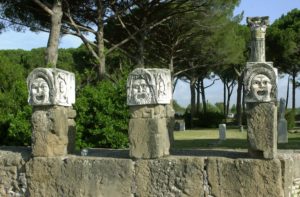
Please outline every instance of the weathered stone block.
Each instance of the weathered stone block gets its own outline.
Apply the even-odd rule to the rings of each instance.
[[[75,138],[75,122],[69,119],[69,107],[55,106],[36,106],[33,108],[32,121],[32,152],[33,156],[42,157],[62,156],[67,154],[68,150],[71,152],[74,150]]]
[[[30,153],[29,149],[22,149],[12,148],[9,150],[4,150],[0,149],[0,195],[1,197],[12,196],[25,196],[27,188],[27,182],[25,174],[25,162],[29,160],[30,154]]]
[[[39,158],[35,157],[27,163],[26,168],[28,180],[28,184],[29,196],[48,197],[66,196],[79,197],[97,196],[98,197],[107,197],[111,196],[118,197],[131,197],[131,184],[133,173],[133,164],[131,160],[127,159],[123,159],[83,157],[79,157],[61,158],[57,157],[49,158]]]
[[[244,72],[244,77],[245,93],[244,91],[245,97],[245,101],[246,103],[253,102],[277,102],[277,76],[278,76],[276,68],[273,68],[273,63],[271,62],[247,62],[246,68]]]
[[[148,160],[140,160],[136,161],[135,168],[135,191],[133,191],[134,195],[139,197],[158,196],[162,197],[169,196],[193,197],[198,196],[204,196],[203,178],[204,158],[194,158],[188,157],[182,158],[170,157],[166,159]]]
[[[274,103],[247,103],[247,118],[248,132],[249,152],[251,156],[257,157],[261,157],[269,159],[272,159],[276,157],[277,149],[277,108]]]
[[[170,144],[168,127],[166,118],[148,118],[144,119],[130,119],[129,126],[129,130],[130,152],[130,156],[134,158],[158,158],[164,156],[169,155]]]
[[[283,197],[284,195],[282,184],[282,176],[281,165],[280,160],[275,159],[273,160],[240,159],[215,158],[208,158],[207,166],[208,174],[208,179],[211,191],[210,196],[219,197]]]
[[[267,16],[263,17],[247,17],[247,22],[250,27],[251,31],[251,50],[250,59],[251,61],[260,62],[265,62],[265,36],[267,27],[269,24],[269,17]]]
[[[288,133],[287,124],[287,120],[283,119],[280,119],[278,125],[278,143],[288,143]]]
[[[165,106],[167,105],[145,105],[143,106],[130,106],[130,112],[131,118],[135,119],[142,118],[165,118],[169,117],[169,113],[166,113],[170,110]]]
[[[73,73],[63,70],[55,68],[35,68],[29,75],[27,79],[27,83],[29,94],[28,101],[30,105],[37,106],[53,105],[68,106],[72,106],[75,102],[75,76]]]
[[[219,140],[226,140],[226,124],[219,124]]]
[[[160,69],[154,68],[148,69],[138,68],[132,71],[128,77],[127,84],[127,104],[131,106],[140,105],[163,104],[170,104],[172,97],[172,88],[171,75],[169,69]]]
[[[0,196],[36,196],[40,197],[65,196],[79,197],[94,196],[105,197],[109,196],[124,197],[173,196],[192,197],[196,196],[211,197],[298,197],[300,186],[300,155],[298,150],[281,150],[277,159],[269,160],[262,160],[245,158],[241,159],[230,159],[231,154],[225,154],[220,157],[212,157],[214,153],[207,154],[210,157],[190,156],[171,156],[163,158],[150,160],[139,160],[133,161],[128,159],[127,150],[115,150],[93,149],[91,155],[83,157],[79,156],[53,157],[35,157],[30,159],[30,148],[0,147]],[[184,154],[193,152],[182,150]]]

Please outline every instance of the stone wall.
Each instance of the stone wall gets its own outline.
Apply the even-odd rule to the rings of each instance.
[[[0,151],[0,197],[13,196],[24,196],[27,190],[27,185],[25,165],[29,161],[30,153],[30,149],[28,148],[23,148],[12,147],[8,148],[1,148]]]
[[[0,196],[16,196],[49,197],[53,196],[96,197],[121,197],[176,196],[193,197],[197,196],[204,197],[261,197],[268,196],[277,197],[297,195],[299,188],[298,181],[300,177],[300,152],[279,153],[279,158],[271,160],[253,159],[245,157],[246,154],[237,154],[233,152],[224,152],[220,155],[203,151],[197,152],[181,151],[164,158],[148,160],[130,160],[128,150],[106,150],[102,149],[90,150],[88,156],[70,155],[63,157],[30,157],[31,151],[25,148],[0,148]]]

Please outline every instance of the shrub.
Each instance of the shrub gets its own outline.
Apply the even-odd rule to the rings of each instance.
[[[199,120],[193,125],[196,125],[200,127],[213,128],[215,128],[224,121],[224,115],[222,113],[218,112],[205,112],[207,113],[203,113],[199,114]]]
[[[15,63],[6,56],[0,53],[0,79],[1,83],[0,88],[0,145],[15,145],[26,146],[30,145],[31,137],[31,126],[30,126],[31,108],[27,102],[27,96],[28,96],[26,84],[26,71],[23,66]]]
[[[77,127],[77,131],[76,142],[77,148],[88,147],[122,148],[127,147],[128,145],[128,123],[129,115],[128,108],[126,104],[126,79],[124,76],[123,78],[114,83],[114,82],[107,80],[99,82],[95,86],[89,85],[85,86],[78,94],[75,106],[77,113],[76,121]]]
[[[9,145],[22,146],[29,146],[31,143],[31,121],[32,107],[28,105],[24,107],[22,111],[18,111],[16,115],[16,116],[11,118],[9,127],[8,132],[8,134],[7,138],[10,143]]]
[[[286,120],[287,120],[288,128],[289,129],[293,129],[295,126],[295,111],[293,110],[289,111],[288,111],[285,116]]]

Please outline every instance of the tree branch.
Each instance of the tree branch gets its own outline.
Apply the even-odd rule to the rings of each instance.
[[[49,6],[47,6],[39,0],[34,0],[32,1],[39,5],[42,9],[50,15],[53,15],[54,13],[52,10],[47,7]]]
[[[79,28],[75,22],[74,21],[70,14],[70,11],[68,6],[68,12],[66,13],[65,14],[69,20],[70,21],[70,25],[72,25],[76,32],[76,35],[81,38],[81,39],[85,45],[92,54],[94,58],[98,61],[100,61],[100,60],[97,54],[91,45],[88,39],[86,39],[86,38],[81,32]]]

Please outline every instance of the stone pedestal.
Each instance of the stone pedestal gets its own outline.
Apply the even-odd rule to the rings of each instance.
[[[74,152],[75,146],[75,123],[74,119],[77,113],[71,107],[55,106],[33,106],[32,123],[32,155],[36,157],[43,157],[64,156],[69,152]]]
[[[219,140],[226,140],[226,124],[219,124]]]
[[[72,73],[64,70],[53,68],[35,68],[29,75],[27,79],[28,93],[29,91],[28,100],[29,104],[33,106],[32,123],[32,155],[36,157],[45,157],[62,156],[75,151],[75,123],[74,119],[76,115],[76,111],[71,107],[75,102],[75,75]]]
[[[245,88],[244,95],[247,108],[248,141],[250,146],[248,149],[249,154],[253,157],[272,159],[276,158],[277,150],[277,105],[276,107],[277,99],[277,69],[273,67],[273,62],[265,62],[265,35],[267,27],[269,23],[269,18],[267,17],[247,17],[247,22],[250,27],[251,33],[251,49],[250,62],[247,62],[246,68],[244,72],[244,84]]]
[[[277,137],[276,133],[277,129],[277,108],[273,102],[268,103],[247,103],[247,113],[248,135],[248,141],[250,146],[248,150],[250,155],[254,157],[262,157],[268,159],[272,159],[276,157],[277,151]]]
[[[286,120],[283,118],[279,120],[278,127],[278,143],[288,143],[288,139],[287,124],[287,120]]]
[[[172,87],[170,70],[164,69],[159,69],[153,68],[149,69],[137,68],[130,73],[127,80],[127,103],[130,107],[131,113],[131,118],[129,124],[130,157],[148,159],[157,158],[169,155],[170,143],[174,141],[173,137],[174,121],[174,111],[171,104],[172,96]]]
[[[129,130],[130,152],[130,157],[137,158],[141,158],[148,159],[157,158],[169,155],[170,144],[169,135],[169,128],[168,124],[170,120],[170,115],[173,115],[168,113],[168,106],[164,105],[150,105],[146,106],[130,106],[131,118],[129,124]]]

